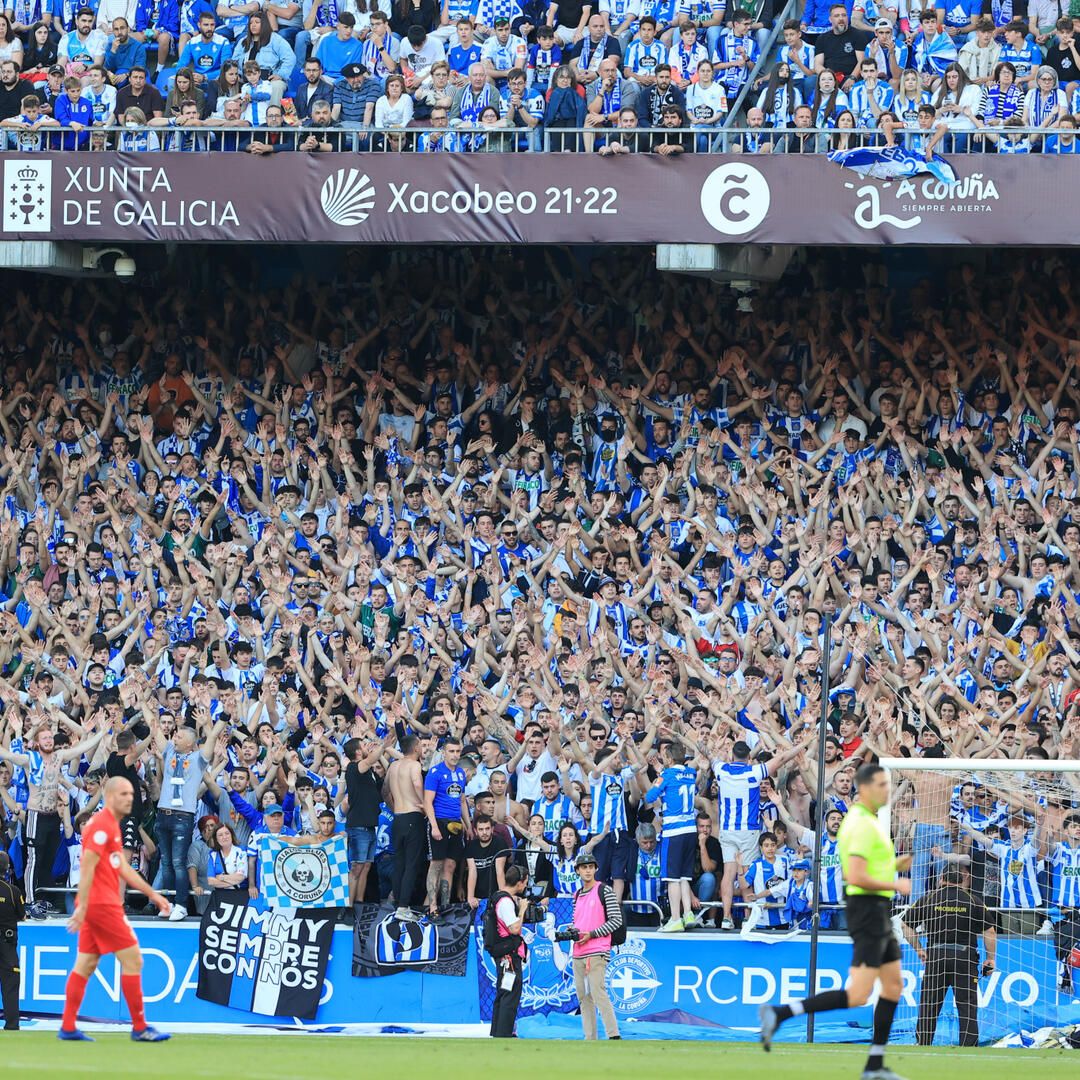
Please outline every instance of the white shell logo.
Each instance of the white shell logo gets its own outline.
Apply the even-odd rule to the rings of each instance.
[[[375,189],[367,175],[354,168],[341,168],[324,180],[320,193],[320,204],[327,218],[340,226],[355,226],[366,220],[375,204]]]
[[[757,168],[739,161],[727,163],[714,170],[707,178],[702,187],[700,201],[703,214],[710,225],[718,232],[731,236],[742,236],[757,228],[764,220],[770,207],[771,196],[767,180]]]

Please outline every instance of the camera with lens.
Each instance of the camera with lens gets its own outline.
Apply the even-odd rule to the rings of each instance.
[[[524,912],[522,919],[523,923],[532,924],[541,923],[546,919],[547,913],[544,907],[539,903],[534,900],[530,900]]]
[[[557,931],[554,938],[558,942],[577,942],[580,937],[580,930],[574,926],[569,926]]]

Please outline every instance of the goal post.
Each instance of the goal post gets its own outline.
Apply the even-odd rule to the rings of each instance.
[[[900,1041],[953,1046],[986,1044],[1013,1035],[1080,1021],[1080,809],[1080,761],[883,758],[880,763],[890,775],[890,802],[883,810],[899,855],[911,856],[912,896],[896,898],[893,922],[901,946],[904,983],[894,1027]]]

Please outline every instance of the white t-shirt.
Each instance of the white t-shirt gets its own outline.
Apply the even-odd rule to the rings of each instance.
[[[546,748],[538,758],[532,758],[527,752],[518,764],[516,770],[518,784],[517,791],[517,800],[535,801],[541,797],[541,777],[548,772],[558,772],[558,765],[556,760]]]
[[[496,916],[505,926],[509,926],[515,922],[517,918],[517,908],[514,900],[508,896],[504,896],[498,902],[496,906]]]

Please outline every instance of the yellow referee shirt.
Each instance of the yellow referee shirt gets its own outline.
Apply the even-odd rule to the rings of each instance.
[[[881,881],[894,881],[896,876],[896,858],[894,846],[889,831],[876,814],[872,813],[859,803],[855,803],[843,820],[837,836],[837,844],[844,876],[847,881],[849,860],[854,855],[866,860],[868,874],[871,878]],[[891,898],[895,890],[891,889],[878,891],[864,889],[846,884],[847,895],[873,895]]]

